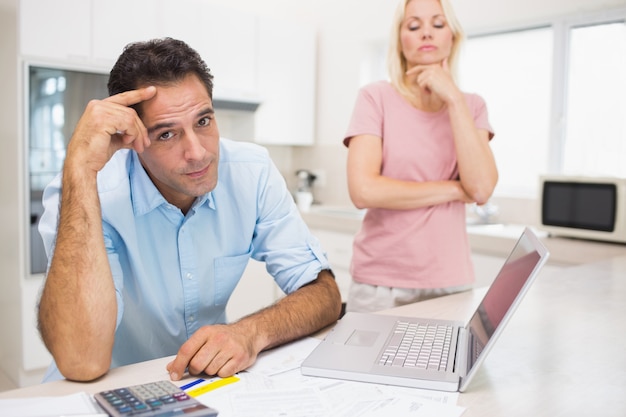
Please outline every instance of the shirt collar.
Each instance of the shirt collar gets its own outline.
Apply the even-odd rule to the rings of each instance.
[[[157,208],[163,205],[171,205],[165,199],[156,187],[141,164],[136,152],[131,152],[132,155],[129,168],[129,173],[131,193],[131,198],[134,214],[138,216],[144,215]],[[190,209],[194,211],[205,204],[211,209],[215,209],[213,193],[209,192],[197,198]]]

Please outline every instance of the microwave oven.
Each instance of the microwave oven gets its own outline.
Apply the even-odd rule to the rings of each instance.
[[[560,176],[552,175],[541,176],[541,197],[540,201],[541,213],[541,228],[552,235],[611,242],[626,243],[626,178],[605,177]]]

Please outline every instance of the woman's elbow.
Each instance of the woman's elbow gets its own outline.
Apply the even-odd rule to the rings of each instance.
[[[362,192],[358,192],[351,190],[349,192],[350,198],[354,206],[358,209],[365,209],[370,208],[368,200],[366,195]]]
[[[472,196],[472,201],[473,201],[478,205],[482,205],[486,204],[489,200],[490,195],[485,196],[481,194],[476,194]]]
[[[495,182],[493,183],[481,184],[480,186],[476,186],[467,191],[469,196],[472,201],[479,205],[482,205],[487,203],[491,197],[494,191],[495,187]]]
[[[474,202],[479,205],[486,204],[491,197],[495,189],[498,179],[498,174],[496,172],[489,175],[486,175],[479,179],[470,183],[466,184],[462,182],[462,185],[468,197]]]
[[[369,208],[367,204],[366,205],[364,201],[358,199],[354,199],[354,197],[352,200],[354,207],[360,210]]]

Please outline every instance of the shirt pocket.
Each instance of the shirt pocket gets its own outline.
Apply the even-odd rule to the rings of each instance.
[[[220,306],[225,306],[241,278],[250,258],[251,251],[241,255],[219,257],[214,260],[215,294],[215,305]]]

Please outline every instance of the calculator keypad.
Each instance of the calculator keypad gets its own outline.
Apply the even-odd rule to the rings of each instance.
[[[156,382],[138,385],[100,392],[96,396],[96,400],[113,416],[128,416],[141,415],[145,417],[150,416],[157,416],[161,414],[174,415],[180,414],[204,416],[216,416],[217,412],[203,405],[196,400],[190,397],[178,387],[169,381]]]

